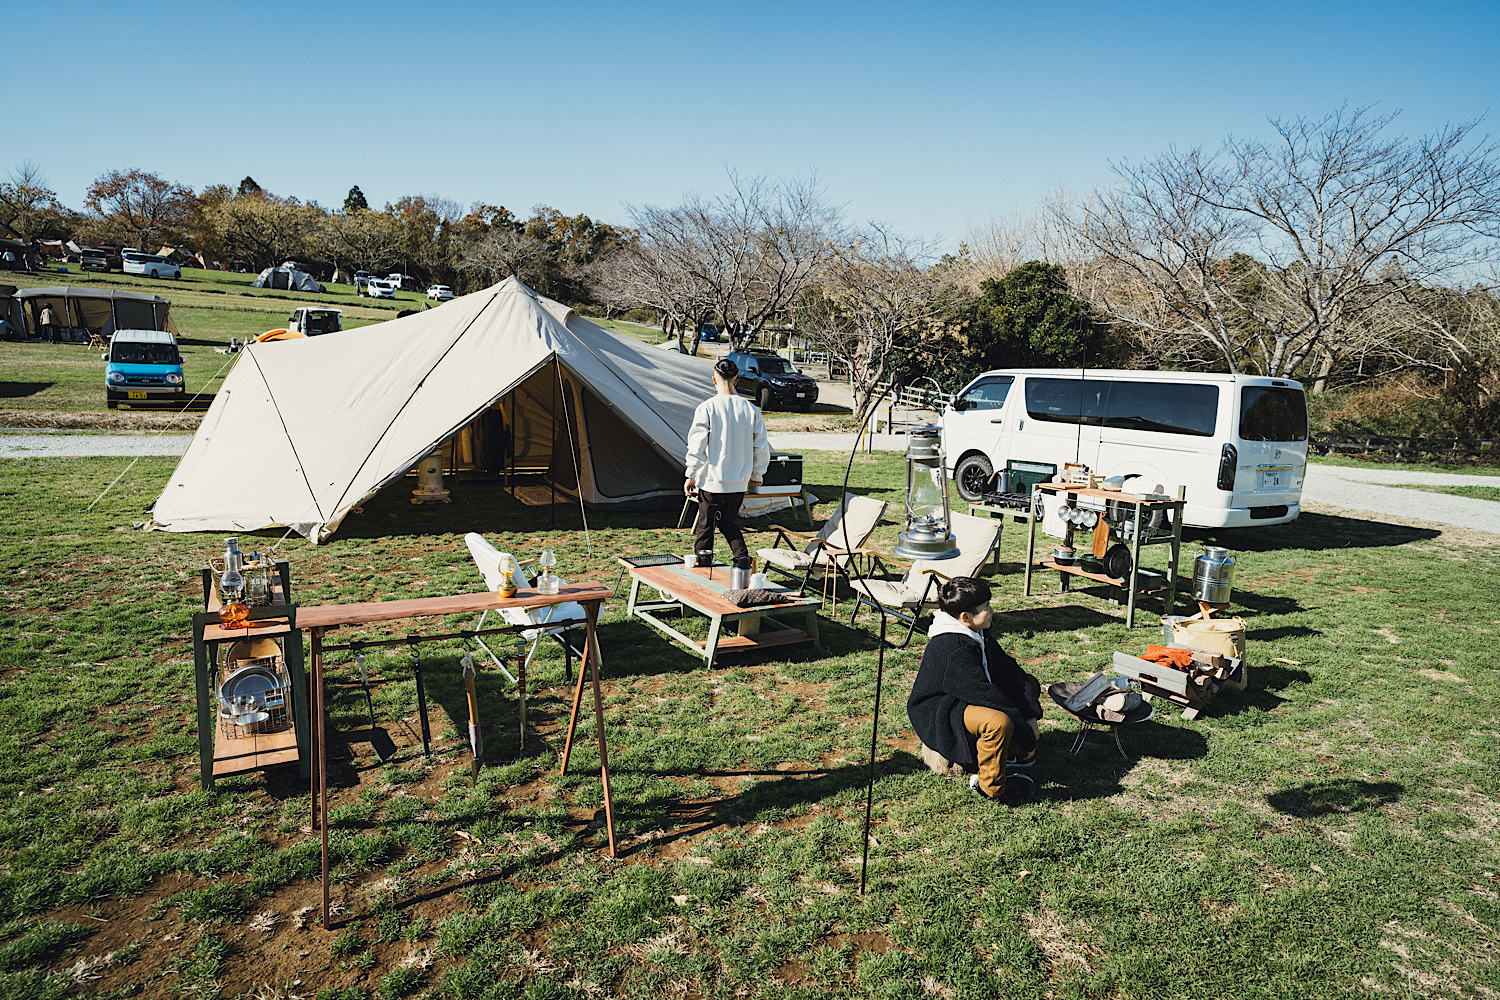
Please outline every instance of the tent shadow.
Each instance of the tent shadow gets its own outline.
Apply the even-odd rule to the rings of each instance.
[[[1062,605],[1057,607],[1020,609],[997,612],[993,628],[999,633],[1022,633],[1028,635],[1041,632],[1058,632],[1073,631],[1103,625],[1120,624],[1121,618],[1094,609],[1073,605]]]
[[[50,382],[24,382],[0,381],[0,398],[21,398],[34,395],[53,387],[56,383]]]

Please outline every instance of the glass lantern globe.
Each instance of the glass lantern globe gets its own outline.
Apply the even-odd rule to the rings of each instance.
[[[958,556],[958,550],[950,528],[950,504],[943,460],[939,427],[934,424],[923,424],[912,428],[909,433],[907,455],[904,530],[899,534],[895,555],[910,559],[937,560]]]

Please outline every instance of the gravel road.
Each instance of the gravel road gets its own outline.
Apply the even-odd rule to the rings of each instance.
[[[1303,492],[1304,503],[1452,525],[1500,534],[1500,502],[1400,488],[1409,484],[1454,486],[1473,485],[1500,488],[1500,476],[1493,476],[1311,465],[1308,469]],[[184,434],[136,435],[131,434],[0,433],[0,458],[120,456],[179,456],[186,450],[192,436]],[[784,450],[848,451],[853,445],[853,435],[834,433],[773,432],[770,436],[773,447]],[[904,451],[905,443],[903,436],[874,435],[873,446],[878,451]]]

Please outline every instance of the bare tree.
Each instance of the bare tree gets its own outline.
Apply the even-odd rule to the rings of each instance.
[[[1497,207],[1500,203],[1500,162],[1495,145],[1476,133],[1478,121],[1453,125],[1419,139],[1385,137],[1394,115],[1374,116],[1365,109],[1341,109],[1317,120],[1273,121],[1275,140],[1228,140],[1219,154],[1173,150],[1141,165],[1116,167],[1122,184],[1092,196],[1073,216],[1053,215],[1059,223],[1071,223],[1095,272],[1080,288],[1106,315],[1155,334],[1197,336],[1213,346],[1231,371],[1252,370],[1276,376],[1311,371],[1318,390],[1336,366],[1366,351],[1372,338],[1380,339],[1389,303],[1462,274],[1496,254]]]
[[[826,203],[814,180],[774,183],[763,178],[743,179],[731,171],[731,191],[714,199],[692,195],[676,208],[632,207],[630,220],[637,238],[620,246],[609,263],[601,266],[597,291],[615,305],[649,305],[662,313],[667,332],[676,332],[681,343],[692,337],[691,353],[696,353],[701,322],[716,316],[735,345],[758,333],[768,321],[787,312],[830,259],[842,227],[839,211]]]
[[[399,265],[402,259],[404,232],[401,222],[388,213],[364,210],[351,212],[333,212],[325,217],[314,238],[321,255],[341,265],[352,264],[353,268],[380,272]]]
[[[459,252],[459,271],[477,272],[493,283],[513,275],[528,283],[534,283],[550,258],[551,250],[546,242],[523,231],[497,225]]]
[[[24,240],[34,239],[57,227],[64,213],[39,166],[32,161],[26,160],[13,170],[7,182],[0,182],[0,233]]]
[[[862,416],[871,404],[878,384],[891,376],[898,359],[943,316],[950,304],[949,287],[931,270],[931,255],[926,245],[902,239],[883,228],[874,225],[865,232],[836,247],[812,300],[799,314],[799,324],[810,345],[848,370],[855,413]]]
[[[85,206],[122,233],[135,239],[140,250],[150,252],[162,241],[176,239],[185,233],[196,204],[192,190],[154,174],[133,169],[126,171],[112,171],[97,178],[86,194]]]
[[[257,268],[277,265],[288,259],[304,255],[313,245],[323,220],[322,210],[279,198],[246,196],[234,198],[204,208],[218,246],[231,257],[248,262]]]

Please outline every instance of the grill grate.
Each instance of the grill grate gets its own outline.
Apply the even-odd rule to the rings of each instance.
[[[620,560],[634,568],[668,565],[681,562],[683,556],[674,554],[644,554],[632,556],[622,556]]]

